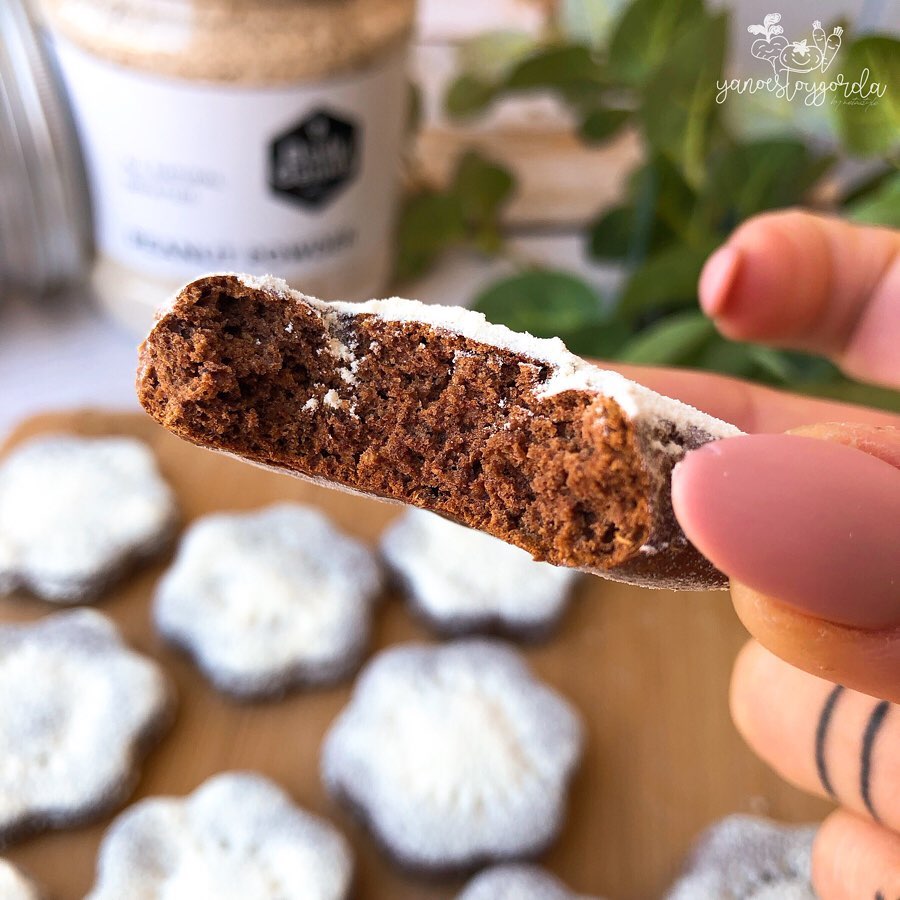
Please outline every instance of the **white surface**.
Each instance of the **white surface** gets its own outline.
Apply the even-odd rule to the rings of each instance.
[[[400,859],[417,867],[462,866],[483,858],[509,858],[536,853],[554,837],[563,822],[567,785],[582,751],[583,731],[579,718],[567,701],[534,677],[521,656],[505,643],[470,639],[436,646],[405,644],[383,651],[362,671],[350,702],[327,733],[322,753],[322,773],[329,790],[345,794],[360,807],[375,831]]]
[[[18,446],[0,465],[0,593],[22,587],[54,602],[75,602],[129,558],[158,549],[177,519],[177,505],[172,491],[161,476],[149,447],[131,438],[85,438],[61,435],[40,437]]]
[[[382,550],[387,561],[401,576],[414,596],[414,602],[430,617],[449,626],[475,626],[498,619],[512,627],[537,627],[553,622],[562,611],[577,576],[574,570],[535,561],[526,551],[479,531],[465,527],[423,510],[412,509],[394,521],[382,539]]]
[[[4,900],[40,900],[40,895],[35,885],[10,863],[4,859],[0,859],[0,897]]]
[[[171,697],[166,679],[157,664],[129,649],[111,620],[97,611],[83,609],[52,615],[25,625],[7,625],[0,628],[0,789],[0,832],[32,817],[61,819],[82,816],[116,795],[132,776],[135,747],[150,725],[162,714]]]
[[[349,891],[353,864],[349,846],[341,834],[327,822],[294,805],[289,796],[272,781],[252,772],[229,772],[212,777],[186,798],[158,797],[142,800],[117,818],[104,837],[98,861],[98,880],[88,900],[125,900],[214,898],[221,900],[344,900]]]
[[[485,870],[471,880],[456,900],[597,900],[572,893],[557,877],[537,865],[521,864],[509,864],[495,866]]]
[[[93,201],[96,240],[99,251],[120,263],[155,276],[185,281],[200,271],[225,267],[260,273],[272,271],[292,280],[327,282],[338,296],[349,296],[359,288],[368,296],[378,283],[375,269],[386,275],[388,249],[383,238],[391,227],[407,106],[405,55],[399,52],[363,71],[326,81],[281,87],[224,86],[158,76],[103,61],[60,37],[55,45],[82,144]],[[323,111],[355,126],[355,157],[349,160],[341,147],[310,155],[301,154],[307,143],[279,156],[281,179],[300,187],[320,181],[331,171],[344,172],[344,183],[324,202],[312,206],[273,191],[269,184],[274,142]],[[318,121],[325,147],[330,125],[325,115]]]
[[[211,680],[225,690],[256,694],[285,687],[288,681],[324,682],[345,674],[359,659],[369,638],[373,602],[382,584],[375,556],[361,543],[341,533],[317,510],[297,504],[280,504],[253,513],[208,515],[196,521],[184,536],[174,563],[160,582],[154,604],[155,623],[164,635],[188,647]]]

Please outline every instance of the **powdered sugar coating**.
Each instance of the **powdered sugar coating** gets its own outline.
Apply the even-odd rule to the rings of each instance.
[[[0,858],[0,899],[5,900],[40,900],[41,895],[34,883],[15,867],[5,859]]]
[[[522,864],[507,864],[495,866],[481,872],[468,883],[462,893],[458,895],[457,900],[593,900],[591,898],[576,894],[567,888],[564,883],[546,870],[536,865]]]
[[[98,612],[86,609],[50,615],[32,624],[0,626],[0,784],[0,838],[46,826],[60,826],[79,822],[118,803],[127,795],[136,776],[136,764],[148,740],[167,721],[172,699],[168,682],[156,664],[125,646],[113,621]]]
[[[173,493],[158,472],[153,455],[145,444],[129,437],[91,438],[59,435],[36,438],[17,447],[0,466],[0,593],[23,587],[48,600],[63,603],[80,601],[96,594],[130,562],[154,555],[166,544],[176,524],[177,510]]]
[[[382,551],[388,563],[411,593],[415,607],[440,630],[458,633],[496,627],[515,633],[544,630],[559,618],[578,575],[574,570],[534,561],[526,551],[479,531],[465,527],[423,510],[411,509],[395,521],[382,538]]]
[[[384,650],[362,672],[349,703],[326,736],[322,758],[322,775],[328,790],[348,801],[365,819],[381,842],[404,864],[419,869],[461,868],[479,861],[525,857],[540,851],[554,839],[563,821],[567,786],[582,751],[583,735],[580,719],[566,701],[532,675],[521,656],[502,642],[472,639],[435,646],[408,644]]]
[[[695,428],[717,439],[740,434],[739,429],[681,402],[658,394],[612,371],[602,369],[572,354],[560,338],[537,338],[527,333],[515,332],[504,326],[490,323],[482,313],[459,306],[444,306],[399,298],[372,300],[360,303],[322,301],[292,290],[283,280],[270,276],[259,277],[237,274],[237,278],[248,287],[270,291],[318,309],[327,317],[334,314],[354,316],[370,314],[391,322],[418,322],[468,338],[474,341],[530,357],[553,369],[538,394],[548,396],[571,390],[588,391],[612,398],[634,422],[666,420],[679,429]]]
[[[370,636],[373,603],[381,587],[380,571],[373,554],[361,543],[338,531],[320,511],[297,504],[278,504],[256,512],[212,515],[197,520],[184,535],[175,561],[159,583],[154,606],[155,621],[161,633],[190,652],[206,675],[222,690],[245,696],[263,696],[300,683],[321,683],[345,676],[357,666]]]
[[[812,826],[786,826],[758,817],[734,814],[715,824],[701,836],[682,876],[666,896],[666,900],[817,900],[811,881],[811,854],[816,828]]]
[[[142,800],[117,817],[104,836],[98,859],[97,880],[87,900],[133,900],[207,898],[226,900],[342,900],[349,894],[353,865],[349,844],[331,824],[296,806],[282,789],[263,776],[249,772],[231,772],[213,776],[185,798],[157,797]]]

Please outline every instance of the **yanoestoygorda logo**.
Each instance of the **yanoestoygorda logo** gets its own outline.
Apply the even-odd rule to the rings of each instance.
[[[717,81],[716,103],[722,104],[730,94],[751,94],[764,91],[789,101],[800,95],[807,106],[822,106],[827,95],[832,94],[832,103],[852,103],[862,105],[872,105],[885,94],[887,86],[873,79],[868,68],[864,68],[853,81],[840,72],[830,81],[817,76],[826,74],[841,48],[843,29],[838,25],[827,35],[819,19],[812,23],[812,37],[794,41],[788,40],[781,25],[781,13],[766,14],[762,24],[748,25],[748,33],[758,36],[749,47],[752,56],[769,64],[774,76],[764,79],[746,78]]]
[[[268,181],[273,192],[310,207],[320,208],[333,198],[337,192],[355,177],[359,167],[358,124],[326,110],[319,109],[273,139],[270,148]]]

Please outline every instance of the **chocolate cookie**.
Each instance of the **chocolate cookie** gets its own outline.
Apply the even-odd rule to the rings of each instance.
[[[320,511],[297,504],[280,504],[256,512],[209,515],[194,522],[182,539],[175,561],[158,585],[154,606],[156,626],[166,638],[187,650],[207,677],[222,691],[241,697],[271,696],[301,684],[325,684],[346,677],[358,666],[369,639],[373,604],[381,586],[380,572],[373,554],[362,544],[338,531]]]
[[[439,871],[466,868],[481,862],[529,857],[546,848],[558,834],[564,818],[567,787],[582,750],[583,734],[579,717],[562,697],[534,677],[517,651],[501,642],[473,639],[436,646],[409,643],[382,651],[361,673],[350,702],[331,727],[322,750],[322,773],[327,789],[363,818],[386,850],[402,864],[413,869]]]
[[[211,898],[222,900],[344,900],[348,897],[354,867],[349,844],[332,825],[296,806],[284,791],[267,778],[252,772],[230,772],[214,776],[185,798],[153,797],[138,802],[116,818],[104,836],[98,858],[96,882],[87,900],[123,900],[127,898]]]
[[[459,307],[436,307],[399,299],[361,303],[325,303],[289,290],[282,280],[213,274],[186,286],[160,317],[142,347],[137,389],[143,406],[160,424],[189,441],[321,482],[425,508],[519,546],[539,559],[646,586],[691,589],[725,587],[728,581],[688,542],[673,514],[670,497],[671,470],[690,448],[740,432],[734,427],[573,356],[558,339],[542,340],[487,323],[482,315]]]
[[[166,547],[173,536],[178,516],[174,496],[159,473],[149,447],[132,438],[86,438],[69,435],[38,437],[15,448],[0,464],[0,594],[23,588],[53,603],[73,603],[94,598],[132,565],[155,556]]]
[[[169,683],[157,665],[124,645],[113,621],[98,612],[86,609],[50,615],[31,624],[0,625],[0,844],[32,831],[75,825],[98,816],[118,806],[129,795],[138,777],[138,761],[171,720],[173,697]]]
[[[433,628],[444,636],[482,632],[504,633],[515,637],[531,638],[545,636],[561,616],[577,577],[575,570],[535,561],[523,550],[477,530],[467,528],[428,512],[413,509],[397,519],[382,537],[382,552],[391,569],[408,593],[413,610]]]

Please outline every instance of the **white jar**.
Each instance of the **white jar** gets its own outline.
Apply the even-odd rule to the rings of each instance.
[[[81,141],[91,192],[97,255],[92,281],[100,302],[137,331],[146,330],[155,309],[186,281],[212,270],[278,274],[304,292],[332,299],[362,299],[380,294],[390,273],[392,233],[408,101],[404,54],[413,19],[414,0],[43,0],[43,10]]]

